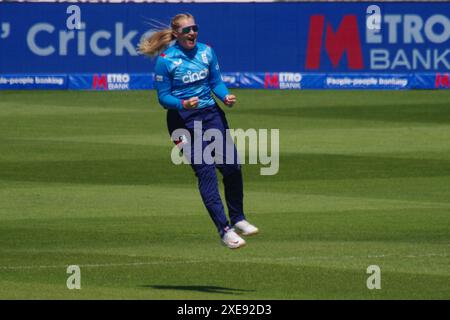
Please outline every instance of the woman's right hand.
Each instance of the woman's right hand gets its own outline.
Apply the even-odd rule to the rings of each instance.
[[[192,109],[197,107],[199,102],[199,98],[197,97],[193,97],[186,100],[183,100],[183,105],[184,109]]]
[[[224,100],[224,104],[228,106],[228,107],[232,107],[236,102],[236,96],[231,94],[229,94],[225,96]]]

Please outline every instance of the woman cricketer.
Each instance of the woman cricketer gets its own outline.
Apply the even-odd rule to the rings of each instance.
[[[191,133],[189,137],[195,137],[194,128],[194,122],[201,122],[203,132],[209,129],[217,129],[222,133],[223,145],[227,146],[226,140],[228,125],[224,113],[213,98],[211,92],[227,106],[231,107],[236,101],[236,97],[230,93],[222,80],[217,58],[212,48],[204,44],[197,42],[198,28],[192,15],[186,13],[177,15],[171,19],[171,28],[164,29],[154,33],[148,38],[143,40],[139,46],[139,51],[150,56],[158,56],[155,69],[155,86],[157,91],[159,102],[167,111],[167,123],[170,136],[176,129],[184,129]],[[195,153],[203,152],[210,142],[201,140],[202,150],[189,149],[194,151],[187,156],[198,180],[198,187],[204,204],[218,231],[224,245],[232,249],[240,248],[246,244],[245,240],[239,235],[247,236],[257,234],[259,229],[246,221],[243,209],[243,183],[241,170],[234,142],[231,147],[236,155],[232,161],[217,161],[211,164],[204,161],[194,161]],[[226,200],[230,221],[228,221],[219,192],[216,172],[216,168],[222,173]],[[194,146],[194,141],[182,141]],[[225,156],[225,152],[214,156]],[[174,44],[170,45],[175,40]]]

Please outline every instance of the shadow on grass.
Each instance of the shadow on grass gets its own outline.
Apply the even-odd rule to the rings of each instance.
[[[196,285],[144,285],[140,287],[156,289],[161,290],[173,290],[194,291],[206,293],[229,294],[234,294],[232,295],[241,294],[245,292],[255,292],[255,290],[251,290],[232,288],[222,287],[218,286]]]

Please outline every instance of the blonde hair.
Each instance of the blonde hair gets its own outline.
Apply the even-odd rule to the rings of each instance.
[[[178,14],[171,19],[170,28],[169,27],[158,30],[149,37],[145,39],[142,39],[138,46],[138,53],[143,54],[153,57],[158,55],[168,47],[171,41],[175,40],[174,32],[180,27],[180,20],[187,19],[194,19],[193,15],[186,13],[181,13],[183,14]],[[163,25],[162,22],[158,24]]]

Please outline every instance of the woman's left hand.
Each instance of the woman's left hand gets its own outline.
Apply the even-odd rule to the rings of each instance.
[[[227,95],[226,95],[224,99],[224,104],[230,107],[234,105],[235,102],[236,104],[236,96],[231,94]]]

